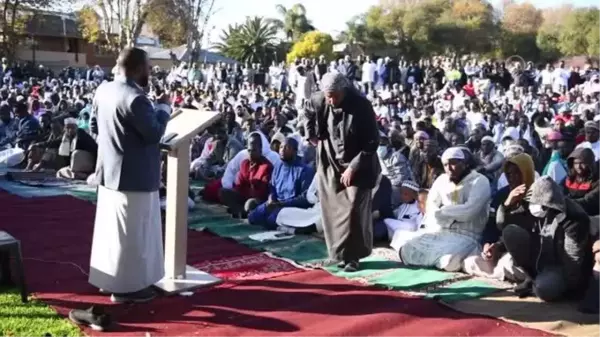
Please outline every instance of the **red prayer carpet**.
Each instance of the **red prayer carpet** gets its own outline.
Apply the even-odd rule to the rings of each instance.
[[[226,281],[222,284],[213,288],[196,291],[193,296],[175,296],[158,298],[150,303],[131,305],[113,305],[87,282],[87,277],[95,208],[93,204],[69,196],[25,199],[0,191],[0,221],[3,229],[22,241],[28,286],[34,296],[52,306],[63,316],[72,308],[87,309],[91,304],[103,305],[118,323],[111,331],[102,334],[85,329],[86,333],[96,335],[121,335],[142,336],[148,333],[152,335],[220,335],[224,336],[275,335],[438,335],[543,336],[548,334],[489,318],[475,317],[455,312],[432,301],[410,297],[396,291],[387,291],[360,285],[319,270],[309,271],[296,268],[284,261],[272,258],[229,240],[206,233],[189,231],[188,263],[217,275]]]

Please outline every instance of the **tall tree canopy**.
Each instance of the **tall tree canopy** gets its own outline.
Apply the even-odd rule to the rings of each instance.
[[[598,22],[598,7],[574,9],[568,5],[556,8],[540,10],[528,2],[504,1],[502,9],[495,9],[487,0],[380,0],[378,5],[372,7],[366,12],[348,21],[346,29],[339,35],[338,40],[348,43],[358,44],[370,53],[393,50],[395,53],[414,57],[450,52],[461,54],[468,53],[484,54],[505,57],[517,54],[528,59],[555,59],[564,55],[581,55],[598,56],[600,26]]]
[[[175,47],[186,44],[191,53],[189,53],[191,59],[194,61],[199,54],[199,49],[207,28],[207,24],[213,12],[215,0],[151,0],[150,4],[151,10],[147,18],[147,22],[153,33],[158,36],[162,44],[168,47]]]
[[[333,47],[334,41],[330,35],[319,31],[312,31],[305,34],[292,46],[291,50],[287,55],[287,62],[290,63],[297,59],[304,58],[316,58],[323,54],[328,59],[333,59]]]
[[[300,3],[298,3],[289,8],[282,5],[277,5],[276,8],[281,18],[277,19],[270,19],[274,24],[285,33],[286,37],[291,41],[295,41],[306,32],[311,31],[315,29],[307,17],[307,13],[305,7]]]
[[[134,46],[136,41],[140,34],[151,9],[147,0],[94,0],[93,3],[85,6],[78,12],[78,18],[81,32],[84,38],[90,42],[104,44],[110,51],[117,52],[125,47]]]
[[[219,52],[231,58],[248,63],[261,63],[266,64],[270,60],[274,58],[277,51],[277,47],[278,43],[277,36],[278,29],[272,22],[261,17],[248,17],[244,23],[229,25],[227,29],[223,30],[220,37],[221,42],[215,45]]]

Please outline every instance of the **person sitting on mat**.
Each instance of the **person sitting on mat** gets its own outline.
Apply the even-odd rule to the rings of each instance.
[[[464,270],[467,274],[510,281],[522,280],[524,273],[521,268],[515,266],[512,257],[508,254],[500,233],[506,225],[517,224],[530,231],[535,220],[529,211],[529,203],[524,197],[535,179],[534,162],[528,154],[521,153],[508,158],[504,165],[503,172],[508,180],[508,185],[500,189],[493,198],[491,206],[496,212],[485,228],[482,240],[483,244],[483,253],[467,257],[464,262]]]
[[[313,179],[315,172],[313,168],[303,163],[297,155],[298,147],[298,143],[296,139],[292,137],[288,137],[280,150],[281,162],[275,168],[272,175],[270,185],[270,193],[267,201],[259,205],[249,213],[248,220],[250,224],[263,226],[268,229],[272,230],[277,228],[277,217],[279,212],[282,208],[289,207],[308,208],[312,206],[306,199],[306,193]]]
[[[262,154],[262,139],[258,133],[252,133],[249,138],[247,148],[249,154],[249,158],[243,160],[233,188],[222,188],[220,191],[220,198],[223,204],[228,207],[231,213],[235,217],[245,217],[250,210],[256,208],[257,205],[266,201],[269,194],[269,184],[274,166]]]
[[[210,202],[221,203],[220,196],[220,190],[223,188],[229,189],[233,188],[237,176],[241,168],[241,163],[249,157],[248,150],[242,150],[231,160],[227,164],[223,176],[219,179],[215,179],[208,182],[205,187],[200,193],[204,200]],[[262,155],[272,163],[275,168],[280,161],[280,155],[271,150],[269,146],[269,141],[263,133],[259,131],[255,131],[248,135],[257,134],[261,136],[262,150]]]
[[[69,158],[69,165],[60,169],[56,174],[58,178],[83,180],[87,179],[89,175],[93,173],[96,167],[96,162],[98,146],[95,140],[85,130],[78,128],[76,119],[70,117],[65,119],[65,123],[64,132],[61,144],[58,148],[58,155]]]
[[[488,218],[491,191],[489,181],[485,176],[471,169],[464,149],[459,147],[448,148],[443,154],[442,161],[446,172],[436,179],[431,188],[427,200],[426,211],[420,228],[415,232],[404,232],[402,237],[394,238],[396,248],[403,263],[416,266],[431,267],[454,272],[461,269],[463,260],[468,256],[480,249],[479,241]]]
[[[399,192],[400,194],[399,200],[403,203],[393,211],[395,217],[383,219],[384,220],[390,241],[390,245],[394,248],[395,244],[393,239],[395,234],[398,233],[398,236],[402,236],[402,231],[415,232],[419,227],[423,218],[423,214],[421,210],[420,204],[422,204],[422,200],[427,198],[427,191],[425,190],[421,191],[415,182],[411,181],[405,181],[402,185]]]
[[[534,294],[543,301],[555,301],[580,291],[587,280],[589,269],[591,265],[590,234],[590,218],[576,202],[564,197],[561,188],[550,176],[544,176],[533,183],[526,197],[529,202],[529,211],[536,219],[532,230],[528,230],[518,225],[512,224],[506,226],[501,233],[506,249],[513,259],[516,265],[524,270],[526,275],[515,288],[515,292],[522,297]]]

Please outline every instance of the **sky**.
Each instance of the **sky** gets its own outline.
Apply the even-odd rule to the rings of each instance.
[[[280,4],[288,8],[299,2],[305,6],[308,17],[317,29],[336,36],[345,28],[347,22],[353,17],[365,12],[370,7],[377,4],[379,0],[255,0],[216,0],[214,13],[207,28],[211,32],[206,37],[204,44],[211,45],[218,41],[222,30],[232,23],[240,23],[248,16],[279,17],[275,5]],[[597,5],[599,0],[532,0],[531,3],[538,7],[551,7],[566,4],[571,4],[575,6],[584,6]],[[500,4],[503,0],[491,0],[494,5]]]

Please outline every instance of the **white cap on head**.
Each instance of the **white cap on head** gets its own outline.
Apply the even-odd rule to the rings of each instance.
[[[463,150],[459,147],[451,147],[444,151],[444,152],[441,159],[443,163],[447,163],[450,159],[465,160],[465,155]]]
[[[494,143],[495,143],[493,138],[490,136],[484,136],[483,138],[482,136],[481,142],[483,143],[484,141],[488,141]]]
[[[64,123],[65,126],[70,125],[77,125],[77,119],[70,117],[69,118],[65,118]]]

